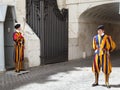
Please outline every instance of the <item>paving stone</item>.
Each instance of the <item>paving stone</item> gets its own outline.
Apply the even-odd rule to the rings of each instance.
[[[91,68],[93,60],[93,57],[89,57],[89,58],[77,60],[73,60],[73,61],[59,63],[36,67],[28,69],[29,71],[29,73],[27,73],[19,75],[14,75],[16,74],[12,71],[8,71],[1,74],[0,75],[0,90],[109,90],[109,89],[106,88],[104,82],[104,75],[101,71],[99,81],[99,86],[95,87],[92,87],[91,85],[94,81],[94,75],[92,72]],[[119,81],[120,73],[120,68],[119,57],[120,59],[119,53],[114,53],[111,58],[113,65],[113,70],[110,76],[110,82],[111,88],[110,90],[120,90],[120,79]]]

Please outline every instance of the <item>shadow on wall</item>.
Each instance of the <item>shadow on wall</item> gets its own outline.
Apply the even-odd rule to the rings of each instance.
[[[90,56],[93,55],[93,51],[92,44],[93,38],[97,33],[97,26],[102,23],[98,22],[95,22],[91,20],[87,19],[88,20],[85,20],[82,18],[84,21],[81,21],[81,16],[79,19],[79,35],[78,39],[80,50],[81,48],[81,52],[86,52],[86,56]]]
[[[23,61],[24,65],[25,66],[23,66],[26,71],[29,67],[29,61],[27,57],[24,57],[24,63]]]

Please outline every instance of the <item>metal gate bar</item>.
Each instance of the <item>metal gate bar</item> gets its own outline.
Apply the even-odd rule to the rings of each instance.
[[[26,14],[27,22],[31,27],[39,38],[40,38],[41,44],[41,64],[48,64],[61,62],[66,61],[68,61],[68,10],[66,9],[62,9],[62,11],[59,11],[56,0],[27,0],[26,3],[27,12]]]

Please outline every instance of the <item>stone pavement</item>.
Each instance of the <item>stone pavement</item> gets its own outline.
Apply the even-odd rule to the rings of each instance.
[[[31,68],[28,70],[31,72],[24,74],[18,76],[13,74],[12,75],[13,71],[9,71],[0,74],[0,90],[109,90],[104,85],[104,74],[102,73],[100,74],[99,83],[100,85],[96,87],[91,87],[91,85],[94,81],[94,75],[91,70],[92,63],[93,57],[89,57],[89,58],[78,60],[71,61],[67,62],[57,63],[58,64],[53,64]],[[119,80],[120,74],[120,64],[119,57],[120,59],[119,53],[115,53],[112,55],[113,71],[110,76],[110,82],[111,86],[110,90],[120,90],[120,78]]]

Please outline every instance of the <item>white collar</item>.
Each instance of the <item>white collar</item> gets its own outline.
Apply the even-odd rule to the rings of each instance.
[[[103,36],[105,34],[103,33],[100,35]]]
[[[19,33],[21,31],[17,30],[15,31]]]

